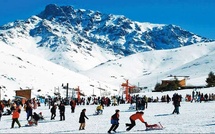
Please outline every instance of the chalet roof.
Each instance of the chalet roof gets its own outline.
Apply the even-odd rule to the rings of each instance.
[[[13,90],[16,91],[28,91],[33,89],[19,89],[17,90]]]
[[[176,79],[180,81],[186,79],[184,78],[187,78],[182,76],[178,77],[172,76],[174,77],[168,77],[161,80],[164,81],[175,81]]]

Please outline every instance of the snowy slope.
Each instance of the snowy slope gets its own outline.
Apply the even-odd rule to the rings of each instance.
[[[206,78],[209,72],[215,70],[214,63],[214,58],[215,43],[202,43],[176,49],[144,52],[122,58],[102,64],[90,70],[78,73],[72,71],[35,56],[21,51],[3,43],[1,44],[0,57],[1,66],[0,67],[0,81],[2,86],[6,86],[9,92],[5,93],[9,96],[13,96],[16,89],[29,87],[37,90],[42,88],[43,94],[53,94],[55,87],[61,87],[62,83],[71,83],[69,84],[73,89],[80,85],[80,88],[85,94],[90,95],[94,94],[101,95],[100,88],[106,89],[105,94],[118,94],[121,89],[121,83],[128,79],[130,84],[134,85],[138,85],[141,87],[147,87],[148,92],[154,89],[155,84],[170,75],[189,76],[191,77],[187,80],[187,85],[205,85]],[[112,92],[116,90],[118,92]]]
[[[35,56],[21,51],[5,44],[1,43],[0,58],[0,64],[1,62],[0,71],[0,82],[1,86],[6,86],[6,91],[1,95],[2,97],[6,95],[10,98],[15,94],[14,90],[19,90],[20,88],[25,89],[27,88],[34,89],[33,91],[35,95],[41,94],[42,95],[53,95],[54,88],[61,87],[62,83],[65,84],[69,82],[70,88],[76,88],[79,86],[82,93],[87,94],[93,94],[93,89],[96,95],[100,95],[97,87],[105,88],[108,91],[115,88],[107,84],[89,78],[83,75],[74,72],[63,67]],[[40,93],[36,93],[38,89],[42,89]],[[95,89],[89,85],[95,85]],[[65,93],[61,95],[65,97]]]
[[[107,62],[107,63],[98,66],[90,70],[82,72],[86,75],[92,78],[98,79],[105,82],[113,84],[118,84],[124,82],[127,78],[131,84],[136,85],[139,83],[141,87],[148,87],[150,90],[154,88],[155,84],[170,75],[183,76],[190,76],[190,78],[187,82],[187,85],[206,85],[205,81],[210,71],[214,71],[215,69],[214,63],[215,49],[215,42],[210,43],[201,43],[188,46],[180,48],[168,50],[164,50],[145,52],[140,53],[129,56],[116,60]],[[102,75],[95,75],[103,72],[106,72]],[[195,81],[198,80],[198,82]]]

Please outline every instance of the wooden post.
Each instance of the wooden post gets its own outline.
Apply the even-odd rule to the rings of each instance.
[[[128,80],[126,80],[126,88],[125,86],[126,90],[126,101],[130,100],[129,99],[129,90],[128,92],[129,89],[128,84]]]
[[[2,96],[1,91],[2,89],[0,85],[0,102],[1,100],[1,94]]]
[[[66,99],[68,99],[68,95],[69,83],[67,83],[66,90]]]

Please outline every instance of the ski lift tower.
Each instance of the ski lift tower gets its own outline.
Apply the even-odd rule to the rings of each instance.
[[[130,102],[130,97],[129,90],[135,88],[135,86],[129,86],[128,80],[126,80],[126,83],[122,83],[121,86],[125,88],[126,100],[128,102]]]
[[[68,99],[68,92],[69,88],[69,84],[68,82],[65,86],[62,82],[62,88],[65,89],[66,89],[66,99]]]
[[[77,91],[78,89],[77,94],[78,102],[80,102],[80,89],[78,85]]]
[[[80,102],[80,90],[79,85],[78,87],[74,89],[77,93],[77,101]]]

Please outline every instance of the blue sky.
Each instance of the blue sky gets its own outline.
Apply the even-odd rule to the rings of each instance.
[[[123,15],[132,20],[142,22],[147,22],[161,24],[173,24],[179,26],[184,29],[207,38],[215,39],[215,0],[0,0],[0,25],[2,25],[12,21],[19,20],[24,20],[28,18],[33,15],[39,14],[44,9],[47,4],[56,4],[60,6],[65,5],[70,5],[77,9],[79,8],[92,10],[99,11],[103,13],[110,14]]]

